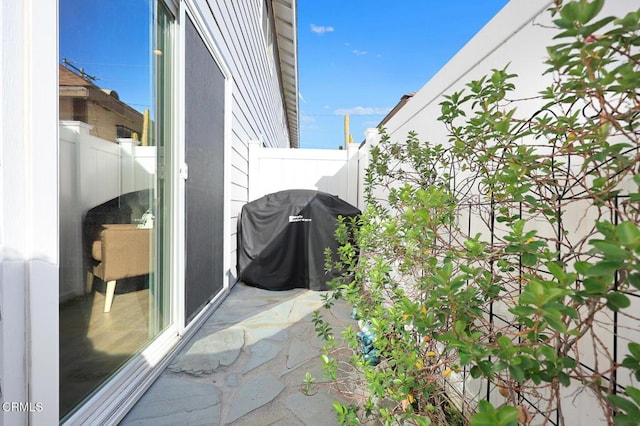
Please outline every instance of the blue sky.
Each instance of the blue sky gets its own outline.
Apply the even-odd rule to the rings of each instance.
[[[451,0],[447,1],[405,0],[394,2],[375,0],[298,0],[298,31],[300,148],[320,148],[335,149],[344,143],[344,113],[350,115],[350,128],[354,142],[364,141],[364,130],[377,125],[404,94],[417,91],[444,65],[506,4],[509,0]]]
[[[394,2],[375,0],[298,0],[299,115],[301,148],[318,148],[335,149],[344,143],[344,115],[349,113],[351,133],[355,143],[364,140],[364,130],[377,125],[404,94],[417,91],[506,4],[509,0],[451,0],[447,1],[405,0]],[[151,19],[148,0],[60,0],[59,15],[65,26],[60,32],[60,59],[67,57],[100,79],[95,82],[99,87],[116,89],[124,102],[141,111],[151,106],[149,34],[140,22]]]
[[[149,30],[152,17],[148,0],[59,0],[59,21],[61,25],[59,36],[60,61],[66,58],[77,66],[85,69],[87,73],[98,78],[94,82],[98,87],[117,90],[121,100],[141,111],[151,107],[151,54],[149,50]]]

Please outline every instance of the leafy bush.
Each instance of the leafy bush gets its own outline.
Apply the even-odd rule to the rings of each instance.
[[[556,3],[551,10],[560,42],[548,48],[550,85],[537,99],[511,100],[517,76],[502,68],[443,98],[439,119],[448,130],[449,140],[436,143],[420,141],[413,132],[403,141],[394,141],[381,129],[381,142],[371,149],[370,164],[365,177],[367,206],[357,225],[342,223],[337,235],[343,245],[338,252],[340,266],[347,265],[351,273],[334,282],[336,293],[327,299],[328,308],[334,298],[343,297],[375,331],[374,344],[382,359],[375,367],[361,357],[355,331],[345,331],[354,354],[351,364],[364,379],[366,394],[347,407],[335,404],[342,423],[353,424],[376,418],[391,423],[501,425],[563,422],[563,407],[579,394],[588,393],[608,424],[635,424],[640,421],[640,389],[628,385],[640,379],[640,343],[624,336],[637,336],[640,329],[632,304],[640,295],[640,210],[639,93],[640,9],[620,18],[599,16],[604,0]],[[460,398],[457,391],[471,378],[481,380],[494,403]],[[328,377],[336,380],[338,365],[332,359],[331,334],[322,333],[329,344],[323,352]],[[517,102],[535,102],[544,106],[531,117],[518,117]],[[610,348],[612,334],[628,347]]]

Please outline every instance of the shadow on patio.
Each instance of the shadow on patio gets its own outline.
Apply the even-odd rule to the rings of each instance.
[[[238,283],[226,299],[176,356],[168,367],[124,419],[122,425],[160,424],[255,425],[337,425],[336,415],[332,408],[333,401],[347,402],[338,392],[322,386],[314,386],[310,397],[302,393],[302,385],[307,371],[318,381],[322,381],[320,350],[322,343],[316,334],[312,320],[314,311],[322,306],[321,293],[300,289],[278,292],[262,290]],[[350,317],[350,308],[340,300],[324,318],[332,327],[337,340],[341,338],[341,332],[347,325],[356,323]]]

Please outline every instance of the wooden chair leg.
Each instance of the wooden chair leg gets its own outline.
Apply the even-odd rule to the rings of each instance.
[[[113,301],[115,290],[116,285],[116,281],[112,280],[107,282],[107,286],[105,295],[105,299],[104,312],[106,313],[110,312]]]
[[[86,288],[86,292],[87,294],[91,293],[91,292],[93,288],[94,274],[93,276],[92,272],[88,271],[87,273]]]

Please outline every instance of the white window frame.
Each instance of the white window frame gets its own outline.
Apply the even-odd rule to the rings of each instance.
[[[178,292],[185,287],[180,285],[179,276],[176,272],[179,268],[171,268],[173,274],[169,277],[171,297],[170,314],[170,322],[166,329],[153,339],[146,348],[127,362],[124,366],[85,402],[66,418],[64,424],[107,424],[116,423],[124,417],[168,365],[172,357],[181,347],[184,341],[180,336],[183,325],[180,314]],[[169,166],[173,168],[169,174],[172,178],[172,201],[173,219],[168,229],[172,236],[167,261],[173,265],[180,264],[181,233],[179,221],[184,219],[179,215],[179,205],[174,199],[180,198],[174,176],[178,175],[177,160],[178,144],[181,124],[177,106],[172,113],[172,136],[173,140],[171,144],[173,163]],[[178,84],[180,64],[177,59],[180,54],[180,26],[177,12],[179,8],[174,0],[166,0],[165,4],[170,13],[174,14],[173,47],[175,55],[172,67],[174,81],[173,92],[170,96],[174,99],[179,99],[183,96]]]

